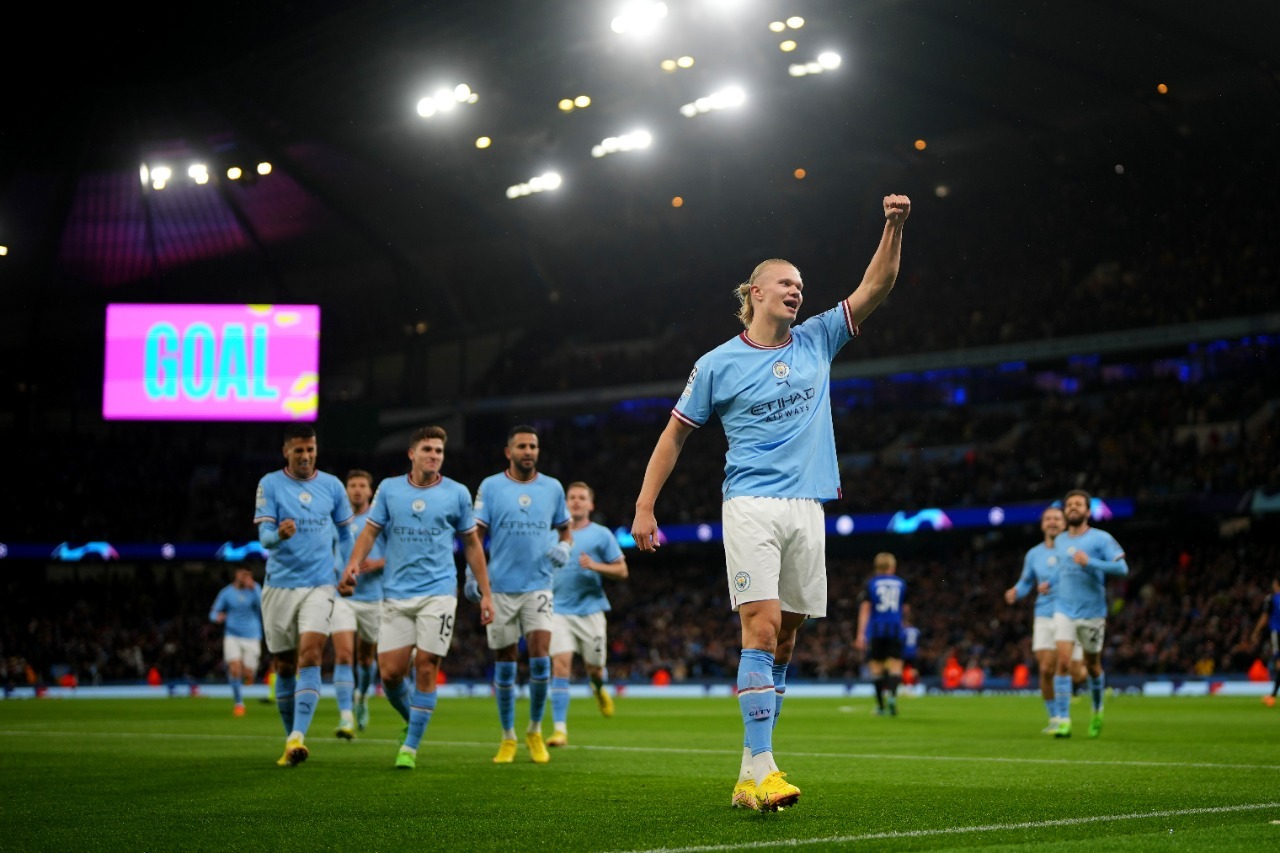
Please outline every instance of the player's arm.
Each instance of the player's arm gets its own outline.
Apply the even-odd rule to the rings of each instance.
[[[864,599],[859,606],[858,624],[855,637],[855,648],[860,651],[865,651],[867,644],[866,634],[870,617],[871,605],[870,601]]]
[[[479,604],[482,625],[489,625],[494,617],[492,598],[486,559],[479,527],[477,526],[463,534],[464,558],[474,577],[481,593]]]
[[[225,623],[227,613],[225,590],[219,592],[211,609],[209,615],[209,620],[214,623],[221,624]]]
[[[637,546],[642,551],[654,551],[658,547],[656,518],[654,512],[656,501],[671,473],[687,438],[693,431],[693,427],[678,420],[673,416],[660,436],[646,468],[641,490],[636,503],[636,514],[633,524],[632,533]]]
[[[585,552],[580,556],[579,563],[582,567],[614,580],[626,580],[628,576],[628,569],[624,555],[611,562],[603,562],[591,559]]]
[[[362,564],[372,548],[381,529],[373,521],[368,521],[357,538],[339,584],[339,592],[344,595],[350,595],[354,590],[357,578],[363,571]]]
[[[906,195],[890,195],[884,197],[883,204],[886,221],[880,242],[864,274],[862,281],[846,300],[850,320],[855,327],[861,324],[890,293],[898,276],[901,253],[903,226],[910,213],[911,203]]]
[[[1034,572],[1030,560],[1030,554],[1024,560],[1024,567],[1019,579],[1014,586],[1005,591],[1005,599],[1008,604],[1013,604],[1018,600],[1028,595],[1033,587],[1034,579]]]

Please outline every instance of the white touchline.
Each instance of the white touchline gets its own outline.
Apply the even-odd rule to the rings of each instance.
[[[713,853],[717,851],[795,847],[819,844],[844,844],[876,840],[886,840],[1070,826],[1119,821],[1192,816],[1280,808],[1280,802],[1147,812],[1058,819],[1040,821],[920,830],[913,830],[811,838],[772,839],[768,841],[719,845],[651,848],[629,851],[629,853]]]

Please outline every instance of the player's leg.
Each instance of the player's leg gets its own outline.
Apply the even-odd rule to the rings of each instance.
[[[602,715],[610,719],[615,713],[615,705],[608,688],[608,677],[606,665],[607,635],[607,624],[604,612],[598,612],[582,618],[584,634],[578,638],[579,651],[584,661],[584,666],[592,692]]]
[[[245,715],[245,709],[243,701],[243,676],[244,670],[237,638],[225,637],[224,642],[224,657],[228,682],[232,692],[233,704],[233,714],[238,717]]]
[[[570,687],[573,657],[574,653],[567,623],[562,615],[555,614],[551,648],[552,666],[551,701],[553,718],[554,733],[546,742],[547,747],[559,747],[568,745],[567,728],[567,719],[570,703]]]
[[[355,688],[354,667],[355,641],[356,635],[354,630],[339,630],[336,618],[339,608],[335,607],[335,629],[331,635],[334,652],[333,680],[339,712],[339,723],[335,730],[335,736],[349,741],[355,738],[354,693]],[[350,623],[354,628],[354,615],[352,614]]]
[[[486,635],[489,648],[493,653],[495,661],[494,674],[494,692],[501,730],[501,743],[493,761],[502,764],[514,762],[516,750],[515,717],[516,678],[518,655],[519,625],[518,596],[502,593],[493,593],[494,620],[486,627]]]
[[[1090,737],[1099,737],[1103,723],[1105,687],[1105,674],[1102,667],[1101,658],[1105,635],[1105,618],[1096,618],[1085,620],[1078,620],[1077,627],[1078,639],[1083,652],[1084,665],[1088,673],[1088,684],[1091,698],[1092,714],[1088,733]]]
[[[898,688],[902,682],[902,674],[903,662],[900,657],[890,657],[886,659],[885,694],[886,702],[890,716],[897,716],[897,696]]]
[[[417,650],[414,657],[415,675],[415,689],[411,699],[408,731],[397,756],[396,768],[411,769],[416,766],[417,751],[437,706],[437,679],[440,662],[447,654],[451,646],[456,615],[457,601],[455,596],[444,595],[424,597],[416,618]]]
[[[298,591],[303,595],[297,611],[298,638],[297,661],[297,677],[294,701],[294,720],[288,743],[294,744],[293,750],[297,763],[305,759],[303,742],[317,709],[321,692],[321,663],[328,638],[335,588],[327,585]]]
[[[413,652],[417,639],[416,616],[417,610],[414,599],[390,599],[383,602],[379,631],[378,667],[386,698],[407,727],[410,715],[411,687],[407,679],[410,672]]]
[[[1056,670],[1057,654],[1056,645],[1049,648],[1038,649],[1034,651],[1036,657],[1040,690],[1048,718],[1048,723],[1044,733],[1049,734],[1056,732],[1059,722],[1055,692],[1054,681]]]
[[[533,630],[526,634],[529,662],[530,719],[525,737],[531,760],[537,763],[547,763],[550,757],[541,732],[551,677],[551,658],[549,653],[551,633],[549,630]]]
[[[297,613],[306,591],[301,590],[263,586],[262,611],[264,633],[268,648],[273,657],[272,664],[275,675],[274,689],[277,708],[286,736],[285,751],[276,764],[283,766],[293,766],[306,758],[305,746],[302,752],[295,752],[290,737],[294,729],[296,681],[298,660],[297,651],[299,639]],[[300,756],[297,762],[292,759],[294,755]]]
[[[357,616],[357,628],[355,658],[355,688],[353,694],[353,704],[357,728],[362,731],[367,727],[369,719],[369,709],[368,700],[374,686],[375,663],[381,616],[381,602],[373,601],[352,601],[351,605]]]
[[[1057,649],[1054,683],[1054,693],[1059,721],[1059,725],[1054,737],[1067,738],[1071,736],[1070,702],[1071,696],[1071,660],[1076,641],[1074,620],[1061,613],[1056,613],[1054,617],[1055,644]]]

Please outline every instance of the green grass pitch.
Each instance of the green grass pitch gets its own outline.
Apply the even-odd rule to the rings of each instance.
[[[929,697],[902,700],[898,718],[873,717],[869,700],[789,698],[775,735],[776,756],[804,793],[797,807],[773,815],[736,811],[728,807],[742,745],[737,703],[730,699],[619,699],[617,716],[604,720],[588,698],[573,700],[569,748],[553,750],[549,766],[532,765],[522,743],[516,765],[491,764],[499,733],[492,700],[442,698],[413,772],[392,769],[401,724],[383,699],[373,700],[371,727],[351,744],[331,736],[337,715],[333,699],[324,699],[308,740],[312,758],[299,768],[277,768],[284,735],[273,705],[251,703],[246,718],[232,718],[229,702],[206,698],[154,700],[49,700],[0,702],[0,847],[5,850],[600,851],[777,849],[940,850],[1280,850],[1280,708],[1264,708],[1256,698],[1217,697],[1160,699],[1119,696],[1109,700],[1102,738],[1086,738],[1087,706],[1078,698],[1073,708],[1077,736],[1065,741],[1042,735],[1043,705],[1027,697]],[[516,716],[522,731],[529,708],[521,701]]]

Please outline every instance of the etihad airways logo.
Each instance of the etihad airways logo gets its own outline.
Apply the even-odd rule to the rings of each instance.
[[[751,414],[756,416],[767,415],[766,420],[772,420],[800,413],[808,409],[808,404],[816,395],[816,391],[813,387],[785,394],[773,399],[753,405],[750,410]]]

